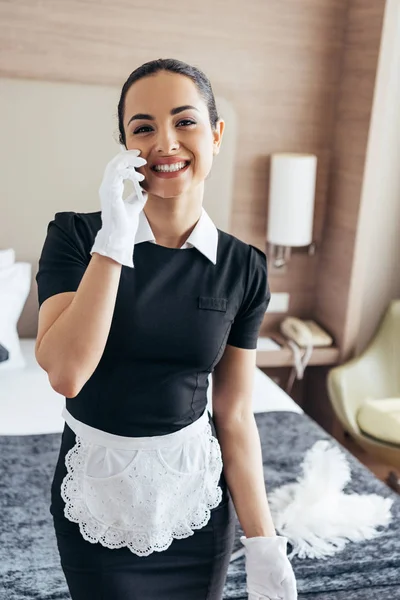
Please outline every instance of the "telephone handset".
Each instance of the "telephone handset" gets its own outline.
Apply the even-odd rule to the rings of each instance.
[[[333,340],[330,335],[323,330],[318,324],[311,320],[303,320],[293,317],[287,317],[282,322],[280,326],[281,332],[288,338],[294,341],[299,346],[304,348],[309,346],[318,347],[332,346]]]

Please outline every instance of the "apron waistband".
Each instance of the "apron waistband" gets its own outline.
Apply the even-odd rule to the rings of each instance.
[[[198,435],[205,430],[209,423],[207,407],[199,419],[177,431],[172,433],[158,436],[138,437],[129,437],[112,434],[99,429],[94,428],[74,418],[64,405],[62,412],[62,416],[74,433],[85,441],[107,447],[118,449],[151,449],[168,448],[172,447]]]

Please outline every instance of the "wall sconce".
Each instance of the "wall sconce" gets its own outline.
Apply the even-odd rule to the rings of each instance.
[[[269,189],[269,207],[267,233],[267,242],[273,268],[282,272],[290,258],[292,248],[299,247],[308,247],[308,254],[312,256],[315,252],[315,244],[312,240],[317,160],[316,156],[311,154],[289,153],[273,153],[271,157],[270,182]]]

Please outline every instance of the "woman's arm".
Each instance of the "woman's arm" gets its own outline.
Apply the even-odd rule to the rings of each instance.
[[[44,263],[44,273],[49,267],[53,277],[57,274],[59,289],[67,285],[69,270],[78,268],[80,276],[78,289],[76,285],[76,272],[72,280],[76,291],[71,301],[71,292],[52,294],[42,303],[39,314],[39,328],[35,352],[38,363],[48,374],[51,385],[57,392],[70,398],[76,396],[95,370],[103,354],[111,326],[120,279],[122,266],[133,268],[133,256],[136,233],[139,225],[139,215],[147,199],[147,194],[142,194],[138,181],[143,181],[144,175],[134,170],[146,164],[146,160],[139,157],[140,151],[135,149],[118,153],[106,166],[99,190],[101,205],[101,227],[97,232],[90,252],[91,260],[87,266],[81,240],[76,239],[76,223],[72,226],[66,218],[72,213],[56,213],[53,225],[59,227],[52,230],[52,236],[46,238],[40,261]],[[127,178],[133,182],[135,190],[127,199],[123,199],[124,182]],[[59,270],[54,269],[58,259]],[[63,225],[69,224],[63,232]],[[84,270],[82,275],[82,260]]]
[[[222,453],[225,476],[241,526],[247,538],[260,536],[271,537],[276,535],[265,490],[260,439],[252,408],[252,396],[256,355],[256,350],[249,350],[227,345],[223,356],[213,372],[213,418]]]
[[[39,314],[39,325],[35,353],[37,362],[48,374],[50,383],[55,391],[69,398],[76,396],[97,367],[103,353],[111,325],[120,278],[122,265],[107,257],[94,253],[76,292],[58,294],[47,299],[41,307]],[[61,296],[73,295],[72,302],[60,312],[58,306],[66,301]]]

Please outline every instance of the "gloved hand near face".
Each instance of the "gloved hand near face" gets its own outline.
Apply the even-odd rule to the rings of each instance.
[[[245,554],[248,600],[297,600],[297,588],[294,573],[290,562],[286,554],[287,546],[287,538],[282,536],[266,537],[257,537],[247,538],[241,535],[240,540],[245,547]]]
[[[139,220],[139,215],[147,200],[148,194],[139,186],[139,182],[144,180],[144,176],[135,169],[145,165],[147,161],[139,156],[140,150],[123,150],[114,157],[106,166],[99,192],[102,212],[102,227],[98,232],[91,250],[91,255],[95,252],[108,257],[125,266],[133,267],[133,256],[134,246]],[[135,190],[129,197],[123,200],[124,182],[127,178],[133,182]]]

